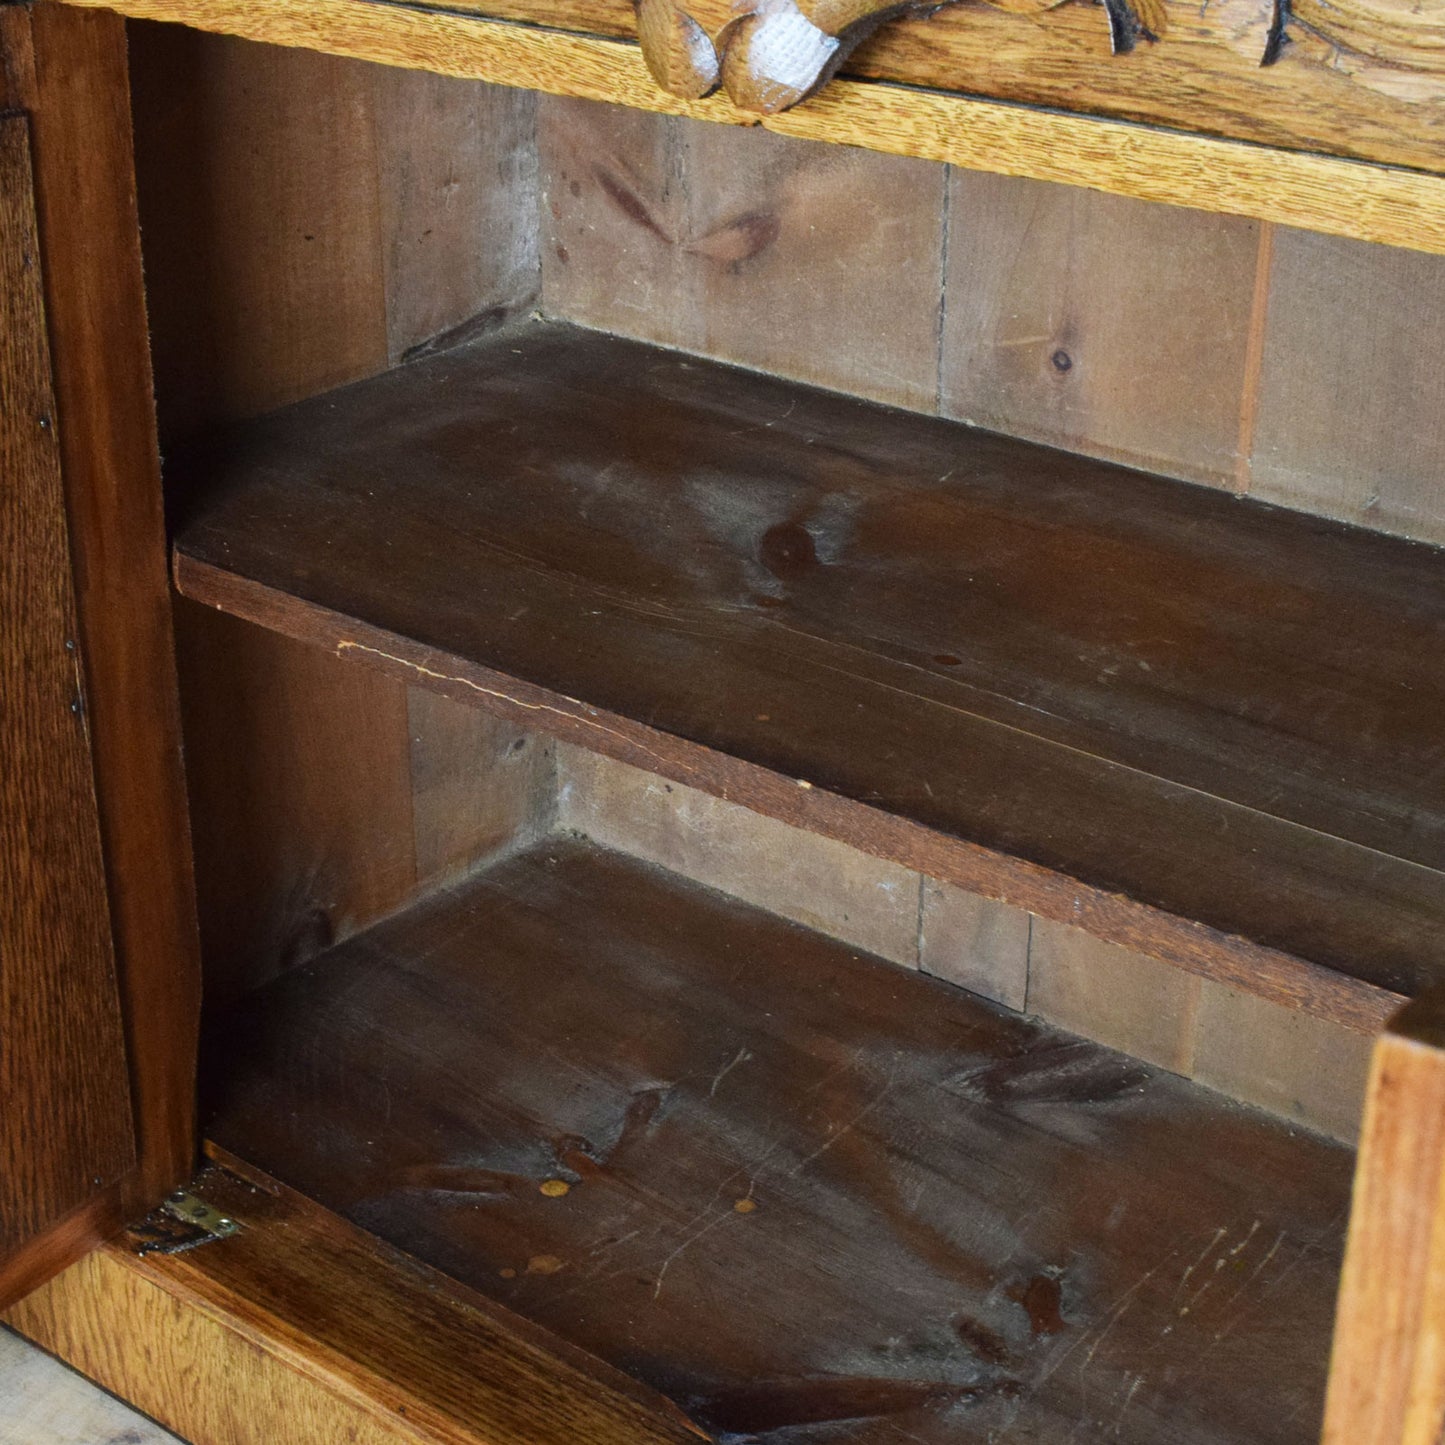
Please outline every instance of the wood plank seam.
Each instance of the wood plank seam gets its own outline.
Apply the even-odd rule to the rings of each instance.
[[[1233,481],[1235,491],[1243,496],[1251,490],[1251,473],[1259,408],[1268,322],[1273,264],[1275,226],[1267,221],[1261,222],[1239,412],[1239,435]]]

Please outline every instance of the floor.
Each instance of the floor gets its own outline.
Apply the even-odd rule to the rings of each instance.
[[[14,1334],[0,1326],[0,1445],[185,1445],[174,1436]]]

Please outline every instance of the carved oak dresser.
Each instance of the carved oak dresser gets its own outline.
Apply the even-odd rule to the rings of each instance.
[[[1445,1414],[1445,2],[1370,0],[38,0],[0,5],[0,1302],[8,1324],[197,1445],[680,1445],[697,1439],[765,1445],[1442,1445]]]

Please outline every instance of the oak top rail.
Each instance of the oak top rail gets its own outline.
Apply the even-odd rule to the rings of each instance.
[[[763,126],[778,133],[940,161],[968,168],[1037,179],[1445,254],[1445,177],[1428,169],[1384,164],[913,86],[841,77],[793,108],[773,115],[743,110],[719,93],[694,100],[667,93],[649,73],[638,45],[630,39],[502,20],[456,10],[405,6],[382,0],[136,0],[46,0],[119,11],[127,16],[173,22],[261,41],[724,123]],[[1422,126],[1434,115],[1437,101],[1417,102]]]

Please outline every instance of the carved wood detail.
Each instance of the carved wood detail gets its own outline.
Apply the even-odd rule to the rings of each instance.
[[[772,115],[792,107],[825,84],[858,45],[893,20],[940,8],[918,0],[663,0],[638,0],[638,31],[648,68],[664,91],[697,100],[721,87],[738,108]],[[1445,4],[1403,0],[1263,0],[1258,23],[1236,37],[1236,43],[1254,49],[1261,66],[1274,64],[1295,41],[1309,58],[1404,100],[1445,98]],[[1096,4],[1113,54],[1128,54],[1142,41],[1161,42],[1168,32],[1168,0],[981,0],[996,9],[1034,18],[1071,2]]]

